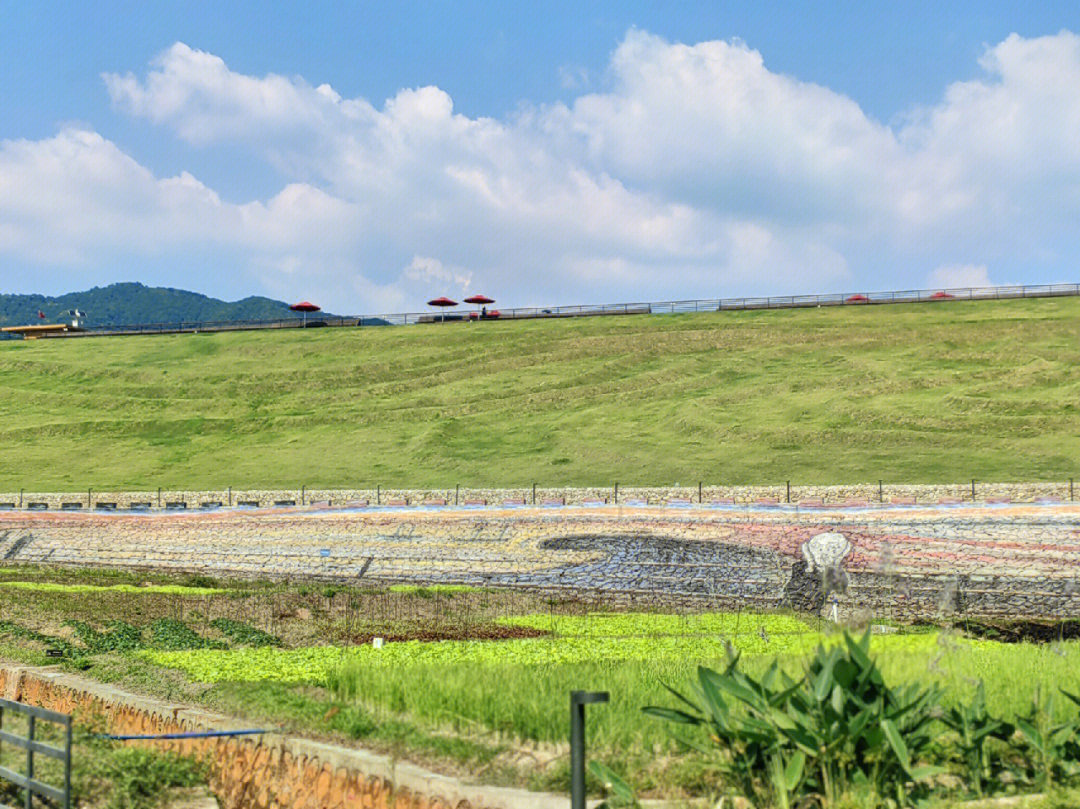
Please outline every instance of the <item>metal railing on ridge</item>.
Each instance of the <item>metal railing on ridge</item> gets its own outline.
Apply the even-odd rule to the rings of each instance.
[[[497,320],[637,314],[656,314],[802,308],[958,301],[1080,296],[1080,283],[1062,284],[1022,285],[822,294],[704,299],[670,301],[511,308],[498,310]],[[110,326],[91,326],[80,332],[69,332],[50,336],[58,337],[213,332],[314,327],[363,327],[445,322],[461,322],[477,319],[477,312],[434,313],[416,312],[352,316],[316,315],[303,320],[294,317],[268,320],[188,321]],[[489,319],[497,319],[490,312]]]

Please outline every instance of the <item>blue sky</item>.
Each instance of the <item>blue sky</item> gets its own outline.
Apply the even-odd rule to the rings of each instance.
[[[121,280],[185,287],[230,299],[250,294],[317,299],[336,311],[416,310],[429,295],[484,291],[506,305],[1076,280],[1080,194],[1080,39],[1076,4],[970,3],[431,3],[339,4],[190,3],[11,4],[0,28],[0,291],[53,293]]]

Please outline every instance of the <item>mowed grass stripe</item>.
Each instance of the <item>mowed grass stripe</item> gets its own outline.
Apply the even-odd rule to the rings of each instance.
[[[0,343],[0,439],[6,447],[0,489],[290,487],[604,485],[784,482],[923,482],[1064,479],[1080,472],[1080,298],[545,321]]]

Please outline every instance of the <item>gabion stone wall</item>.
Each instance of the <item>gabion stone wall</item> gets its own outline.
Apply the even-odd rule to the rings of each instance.
[[[1080,506],[1065,504],[970,505],[785,508],[770,506],[572,506],[281,508],[184,512],[0,512],[0,556],[7,565],[18,562],[166,570],[277,579],[316,579],[348,583],[409,582],[523,587],[558,592],[600,592],[644,604],[691,600],[731,608],[793,608],[811,611],[865,610],[902,619],[931,618],[945,614],[1042,617],[1076,616],[1080,600]]]

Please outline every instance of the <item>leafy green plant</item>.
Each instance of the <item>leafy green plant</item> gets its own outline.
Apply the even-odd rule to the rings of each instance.
[[[1011,724],[990,715],[987,709],[984,682],[979,680],[972,702],[951,707],[942,714],[940,721],[957,734],[956,744],[964,763],[968,780],[978,797],[983,797],[987,783],[993,779],[987,743],[993,739],[1006,743],[1013,734],[1016,728]]]
[[[870,632],[858,640],[845,633],[842,646],[819,647],[798,681],[780,670],[776,660],[759,679],[739,670],[739,655],[733,655],[722,673],[700,666],[692,698],[668,688],[681,702],[681,708],[648,706],[645,712],[669,721],[702,728],[742,795],[752,800],[770,799],[783,808],[805,795],[816,795],[825,806],[833,806],[849,791],[871,792],[903,806],[925,791],[926,781],[941,769],[921,763],[931,747],[930,729],[938,696],[937,690],[913,684],[900,688],[889,688],[869,654]]]
[[[150,624],[152,643],[156,648],[173,651],[204,649],[225,649],[227,644],[203,638],[181,621],[169,618],[160,618]]]
[[[206,783],[207,775],[203,766],[193,759],[173,753],[135,747],[104,749],[102,745],[91,745],[97,755],[87,757],[76,774],[76,791],[82,793],[102,791],[103,784],[105,794],[97,796],[97,804],[109,809],[148,809],[160,805],[161,799],[170,789],[198,786]]]
[[[81,654],[85,651],[67,640],[38,632],[20,625],[12,621],[0,620],[0,635],[8,635],[23,640],[33,641],[41,644],[48,648],[61,650],[66,658]]]
[[[601,762],[593,759],[588,765],[588,770],[604,787],[606,798],[594,809],[638,809],[640,805],[635,793],[628,783],[609,767]]]
[[[116,620],[109,622],[109,631],[102,633],[95,629],[86,622],[77,620],[69,620],[64,622],[66,626],[70,626],[75,632],[86,648],[86,652],[90,654],[96,654],[114,651],[129,651],[145,647],[141,631],[127,622]]]
[[[278,637],[245,623],[227,618],[221,617],[211,621],[210,625],[222,632],[235,643],[239,645],[255,647],[263,647],[267,646],[280,647],[283,643]]]
[[[1041,690],[1037,687],[1027,714],[1016,719],[1016,726],[1026,746],[1024,760],[1025,774],[1042,792],[1052,789],[1056,784],[1080,774],[1080,723],[1076,718],[1063,722],[1054,722],[1055,698],[1053,692],[1042,699]],[[1075,704],[1080,705],[1080,698],[1062,690],[1065,696]]]

